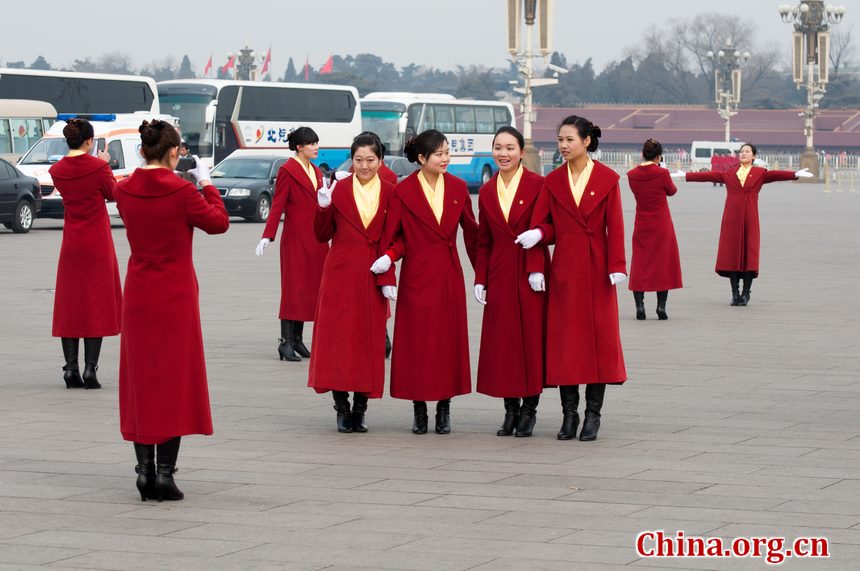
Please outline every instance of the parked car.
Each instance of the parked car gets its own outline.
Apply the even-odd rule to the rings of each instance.
[[[39,181],[33,177],[27,176],[6,160],[0,159],[0,222],[15,233],[25,233],[29,231],[37,214],[41,208],[42,198]]]
[[[211,172],[212,182],[220,192],[229,216],[239,216],[252,221],[265,223],[270,211],[274,188],[279,168],[289,159],[282,154],[255,154],[243,153],[229,156],[217,165]]]
[[[418,164],[409,162],[409,160],[401,156],[385,156],[383,161],[398,177],[398,182],[400,182],[421,167]],[[352,166],[352,160],[348,159],[337,167],[337,171],[349,171]]]

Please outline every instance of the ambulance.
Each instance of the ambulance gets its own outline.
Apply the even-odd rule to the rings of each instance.
[[[39,217],[46,218],[64,219],[64,212],[61,195],[54,186],[49,171],[50,167],[68,154],[69,149],[62,132],[67,120],[74,118],[85,118],[93,125],[95,142],[92,154],[105,150],[110,154],[109,164],[117,180],[122,180],[144,163],[140,151],[141,142],[138,128],[144,120],[160,119],[168,122],[179,129],[179,119],[168,115],[153,114],[148,111],[124,114],[58,114],[57,120],[37,143],[19,160],[17,167],[25,174],[36,178],[40,181],[43,200]],[[119,216],[114,203],[108,203],[108,211],[113,216]]]

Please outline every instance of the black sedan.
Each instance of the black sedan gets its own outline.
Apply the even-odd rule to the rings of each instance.
[[[0,158],[0,222],[15,233],[25,233],[29,231],[37,214],[41,208],[42,200],[40,185],[37,178],[26,176],[10,163]]]
[[[252,154],[244,154],[226,158],[211,171],[212,184],[219,190],[229,215],[241,217],[256,222],[266,222],[270,211],[278,169],[289,159],[282,155]]]

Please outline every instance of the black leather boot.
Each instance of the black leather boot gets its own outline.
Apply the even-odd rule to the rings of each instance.
[[[85,368],[82,377],[85,389],[98,389],[102,388],[97,378],[98,363],[102,342],[102,338],[84,338]]]
[[[497,432],[497,436],[511,436],[514,432],[516,426],[519,420],[520,408],[520,398],[504,398],[505,416],[502,424]]]
[[[740,294],[740,274],[737,272],[733,272],[730,276],[730,281],[732,292],[732,297],[731,306],[739,306],[741,297]]]
[[[582,429],[579,436],[580,441],[591,441],[595,440],[600,426],[601,410],[603,403],[606,385],[602,383],[588,384],[585,391],[586,406],[584,419]]]
[[[392,349],[392,344],[387,330],[386,329],[385,346],[385,355],[386,359],[389,359],[391,355]]]
[[[666,306],[668,295],[668,291],[657,291],[657,305],[656,312],[659,320],[667,320],[668,316],[666,312]]]
[[[155,445],[135,443],[134,448],[137,460],[135,471],[138,475],[136,485],[141,497],[141,501],[145,501],[148,499],[157,499],[155,492],[156,469],[155,458]]]
[[[61,338],[61,344],[64,356],[65,364],[63,368],[64,373],[63,378],[67,389],[84,387],[84,382],[81,377],[79,369],[78,357],[79,349],[79,339],[75,338]]]
[[[414,421],[412,429],[413,434],[426,434],[428,431],[428,420],[427,403],[424,401],[413,401],[414,417]]]
[[[176,465],[181,439],[181,437],[176,437],[166,442],[157,445],[157,458],[156,475],[154,487],[155,496],[158,501],[175,501],[182,500],[184,496],[183,492],[179,490],[175,483],[174,476],[177,470]]]
[[[366,394],[355,392],[353,395],[353,401],[351,422],[353,431],[357,433],[365,433],[369,430],[365,421],[365,414],[367,409],[368,399]]]
[[[531,437],[536,421],[536,411],[540,398],[540,394],[529,396],[524,398],[520,410],[519,420],[516,429],[516,437]]]
[[[438,434],[448,434],[451,432],[450,419],[450,407],[451,399],[446,399],[437,402],[435,422],[435,432]]]
[[[751,287],[753,280],[753,272],[745,272],[743,275],[743,288],[738,304],[740,306],[747,306],[750,300]]]
[[[300,357],[306,358],[310,358],[310,352],[303,342],[303,334],[304,322],[300,321],[293,321],[294,333],[294,339],[293,339],[295,351]]]
[[[644,292],[633,291],[633,293],[636,309],[636,320],[646,320],[646,312],[644,302]]]
[[[294,330],[293,321],[289,320],[281,320],[281,336],[279,339],[278,353],[281,361],[285,360],[291,362],[301,362],[301,357],[296,353],[294,345]]]
[[[580,397],[578,385],[570,385],[568,386],[560,386],[559,389],[563,413],[563,421],[557,436],[558,440],[570,440],[575,438],[580,419],[577,411]]]
[[[352,414],[350,408],[349,398],[349,393],[344,391],[332,391],[334,403],[334,409],[336,412],[337,431],[341,433],[349,433],[353,432],[352,419]]]

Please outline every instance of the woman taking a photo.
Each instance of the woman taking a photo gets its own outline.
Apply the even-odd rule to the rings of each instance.
[[[354,174],[337,182],[333,189],[324,186],[317,194],[319,207],[314,220],[315,237],[321,242],[333,242],[326,259],[319,294],[313,336],[313,352],[310,362],[309,385],[319,393],[332,391],[338,432],[368,432],[364,418],[369,398],[381,398],[384,390],[385,362],[385,333],[388,305],[376,282],[376,276],[368,269],[381,254],[379,243],[390,198],[394,188],[392,184],[380,179],[378,173],[383,157],[382,144],[374,134],[361,134],[354,139],[351,149]],[[350,411],[349,391],[353,391],[353,405]]]
[[[116,182],[108,163],[110,155],[106,152],[100,152],[97,158],[91,154],[94,143],[94,129],[87,120],[74,118],[68,121],[63,131],[70,150],[68,155],[52,166],[49,171],[57,189],[63,197],[64,215],[63,236],[58,265],[53,316],[53,337],[60,337],[65,360],[64,377],[66,388],[101,389],[97,378],[98,362],[103,337],[119,335],[122,309],[119,270],[105,200],[113,201]],[[82,377],[79,370],[79,342],[84,339],[85,368]]]
[[[496,435],[526,437],[531,436],[536,420],[536,410],[544,382],[543,366],[546,307],[546,296],[530,289],[526,267],[526,252],[515,241],[518,235],[528,229],[536,201],[545,179],[521,166],[524,147],[523,135],[512,126],[504,126],[496,132],[493,142],[493,157],[499,171],[479,191],[479,223],[475,267],[475,298],[484,308],[477,385],[478,393],[504,399],[505,417]],[[545,245],[537,249],[543,254],[545,264],[542,272],[546,273],[549,263],[549,254]]]
[[[271,209],[262,238],[256,249],[256,256],[263,255],[265,248],[275,239],[282,214],[284,215],[284,226],[280,241],[281,297],[279,315],[281,322],[281,336],[278,351],[280,360],[297,362],[304,358],[310,358],[310,353],[303,341],[304,322],[313,321],[323,269],[329,245],[318,241],[314,233],[314,219],[317,208],[317,191],[322,185],[322,173],[311,161],[319,156],[319,137],[310,127],[299,127],[288,135],[289,149],[295,152],[295,157],[287,161],[279,170]]]
[[[425,434],[428,429],[427,401],[437,401],[435,432],[447,435],[450,431],[450,402],[452,397],[471,392],[471,385],[464,277],[457,247],[458,226],[462,226],[467,253],[473,264],[477,227],[466,182],[447,173],[449,151],[447,139],[440,131],[430,129],[407,141],[404,150],[409,161],[420,163],[420,169],[398,184],[392,197],[381,242],[388,251],[373,264],[371,271],[380,275],[379,282],[387,299],[398,300],[395,322],[390,391],[393,398],[412,400],[414,411],[413,434]],[[398,294],[392,263],[403,258]]]
[[[181,500],[184,496],[174,482],[180,437],[191,434],[213,434],[200,322],[198,284],[192,258],[193,229],[198,227],[209,234],[225,233],[229,227],[228,216],[218,190],[212,185],[205,164],[199,161],[193,173],[203,188],[201,194],[195,185],[175,175],[180,139],[176,129],[165,121],[153,120],[141,124],[141,152],[147,163],[117,185],[117,205],[124,222],[131,251],[125,284],[120,361],[120,423],[124,439],[133,441],[137,458],[138,488],[142,499]]]

